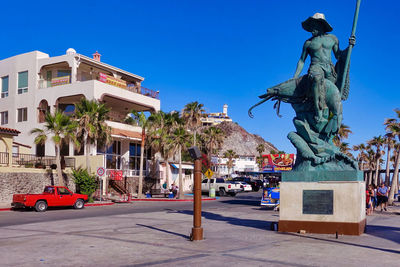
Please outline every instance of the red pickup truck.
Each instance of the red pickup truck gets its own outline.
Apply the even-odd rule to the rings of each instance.
[[[36,211],[41,212],[46,211],[48,207],[68,206],[72,206],[76,209],[80,209],[84,208],[85,203],[88,199],[87,195],[80,194],[76,194],[72,192],[66,187],[54,186],[46,186],[43,193],[39,194],[13,194],[13,201],[11,205],[14,208],[23,208],[27,207],[31,208],[34,207]]]

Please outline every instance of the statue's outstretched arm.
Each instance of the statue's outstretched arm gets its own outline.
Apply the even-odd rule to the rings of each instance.
[[[300,59],[299,60],[297,64],[297,67],[294,76],[294,78],[298,78],[302,71],[304,66],[304,64],[308,54],[307,49],[308,51],[308,42],[307,40],[304,44]]]

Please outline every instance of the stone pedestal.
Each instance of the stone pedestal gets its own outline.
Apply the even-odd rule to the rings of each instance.
[[[282,181],[280,187],[280,207],[279,232],[298,232],[302,230],[308,233],[334,234],[335,233],[349,235],[359,235],[363,233],[366,224],[365,213],[365,185],[362,171],[319,171],[301,172],[291,171],[293,172],[282,173]]]

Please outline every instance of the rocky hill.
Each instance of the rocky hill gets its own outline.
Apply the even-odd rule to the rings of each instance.
[[[257,135],[249,133],[243,128],[237,124],[233,122],[223,122],[215,127],[217,127],[222,129],[225,133],[226,137],[222,146],[221,153],[231,149],[239,155],[244,155],[248,156],[259,155],[256,149],[259,144],[264,144],[265,148],[264,154],[268,154],[272,150],[278,151],[278,149],[272,144],[266,141],[261,137]]]

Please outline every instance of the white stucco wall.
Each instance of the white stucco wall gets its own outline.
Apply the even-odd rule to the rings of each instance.
[[[314,221],[337,222],[353,222],[357,223],[365,219],[365,182],[337,182],[331,181],[329,182],[280,182],[280,220],[303,221]],[[333,215],[302,214],[303,203],[303,190],[333,190]],[[318,198],[314,200],[318,203]]]

